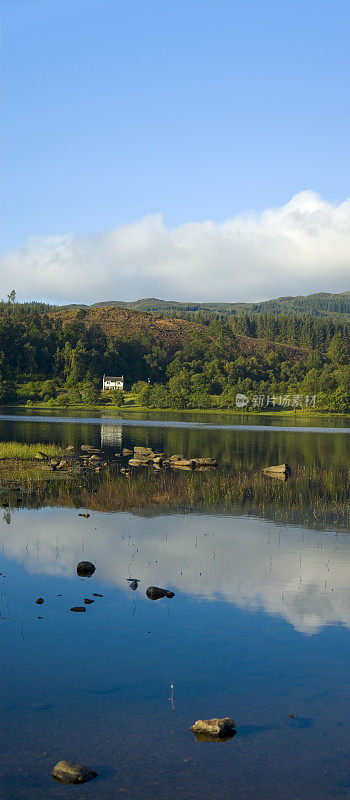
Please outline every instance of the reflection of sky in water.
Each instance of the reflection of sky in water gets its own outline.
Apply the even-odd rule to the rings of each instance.
[[[4,557],[24,565],[27,573],[70,577],[74,575],[76,563],[83,558],[96,563],[98,580],[128,591],[127,577],[135,577],[141,580],[138,596],[143,596],[147,585],[161,585],[197,599],[209,601],[223,600],[245,610],[262,610],[271,615],[279,615],[301,632],[313,635],[326,625],[340,623],[350,628],[350,587],[349,582],[350,540],[346,535],[327,532],[305,532],[299,528],[284,528],[252,518],[225,517],[206,515],[179,515],[155,517],[141,517],[126,513],[105,514],[93,512],[88,520],[80,518],[76,509],[46,509],[41,511],[17,510],[11,514],[11,525],[2,522],[0,543]]]

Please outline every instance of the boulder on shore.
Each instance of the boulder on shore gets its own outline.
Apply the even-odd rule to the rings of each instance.
[[[220,737],[224,737],[232,735],[236,727],[236,724],[232,718],[210,718],[212,719],[197,720],[191,728],[191,731],[196,735],[204,735]]]
[[[48,461],[48,456],[44,453],[40,451],[38,451],[34,456],[35,459],[37,460],[44,461]]]
[[[52,772],[52,777],[57,781],[67,784],[78,784],[86,782],[96,777],[98,773],[82,765],[62,760],[55,765],[55,766]]]

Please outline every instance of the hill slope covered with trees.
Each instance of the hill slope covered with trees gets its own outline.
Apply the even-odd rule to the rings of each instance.
[[[60,405],[84,403],[93,404],[100,401],[101,378],[103,374],[124,375],[127,390],[132,388],[141,406],[163,408],[236,408],[236,393],[246,394],[249,399],[248,408],[293,407],[295,397],[316,397],[314,404],[319,410],[344,411],[350,410],[350,374],[349,357],[350,323],[335,318],[304,315],[265,313],[240,313],[223,319],[211,316],[200,323],[114,307],[80,308],[55,308],[38,304],[20,304],[11,302],[0,304],[0,390],[2,402],[42,402]],[[123,404],[123,397],[119,392],[105,393],[104,401]]]

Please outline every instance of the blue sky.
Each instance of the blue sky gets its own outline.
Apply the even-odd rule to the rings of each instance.
[[[2,249],[14,251],[29,237],[60,237],[66,234],[86,237],[136,221],[145,216],[161,214],[167,230],[208,220],[219,224],[251,210],[258,213],[273,207],[281,208],[300,192],[313,191],[335,207],[349,196],[349,71],[350,0],[107,0],[2,0]],[[329,265],[330,292],[333,266]],[[334,288],[348,288],[341,281]]]

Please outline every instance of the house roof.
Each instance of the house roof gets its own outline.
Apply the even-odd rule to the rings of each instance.
[[[104,378],[105,381],[109,380],[110,381],[123,381],[123,376],[119,376],[119,377],[105,375]]]

